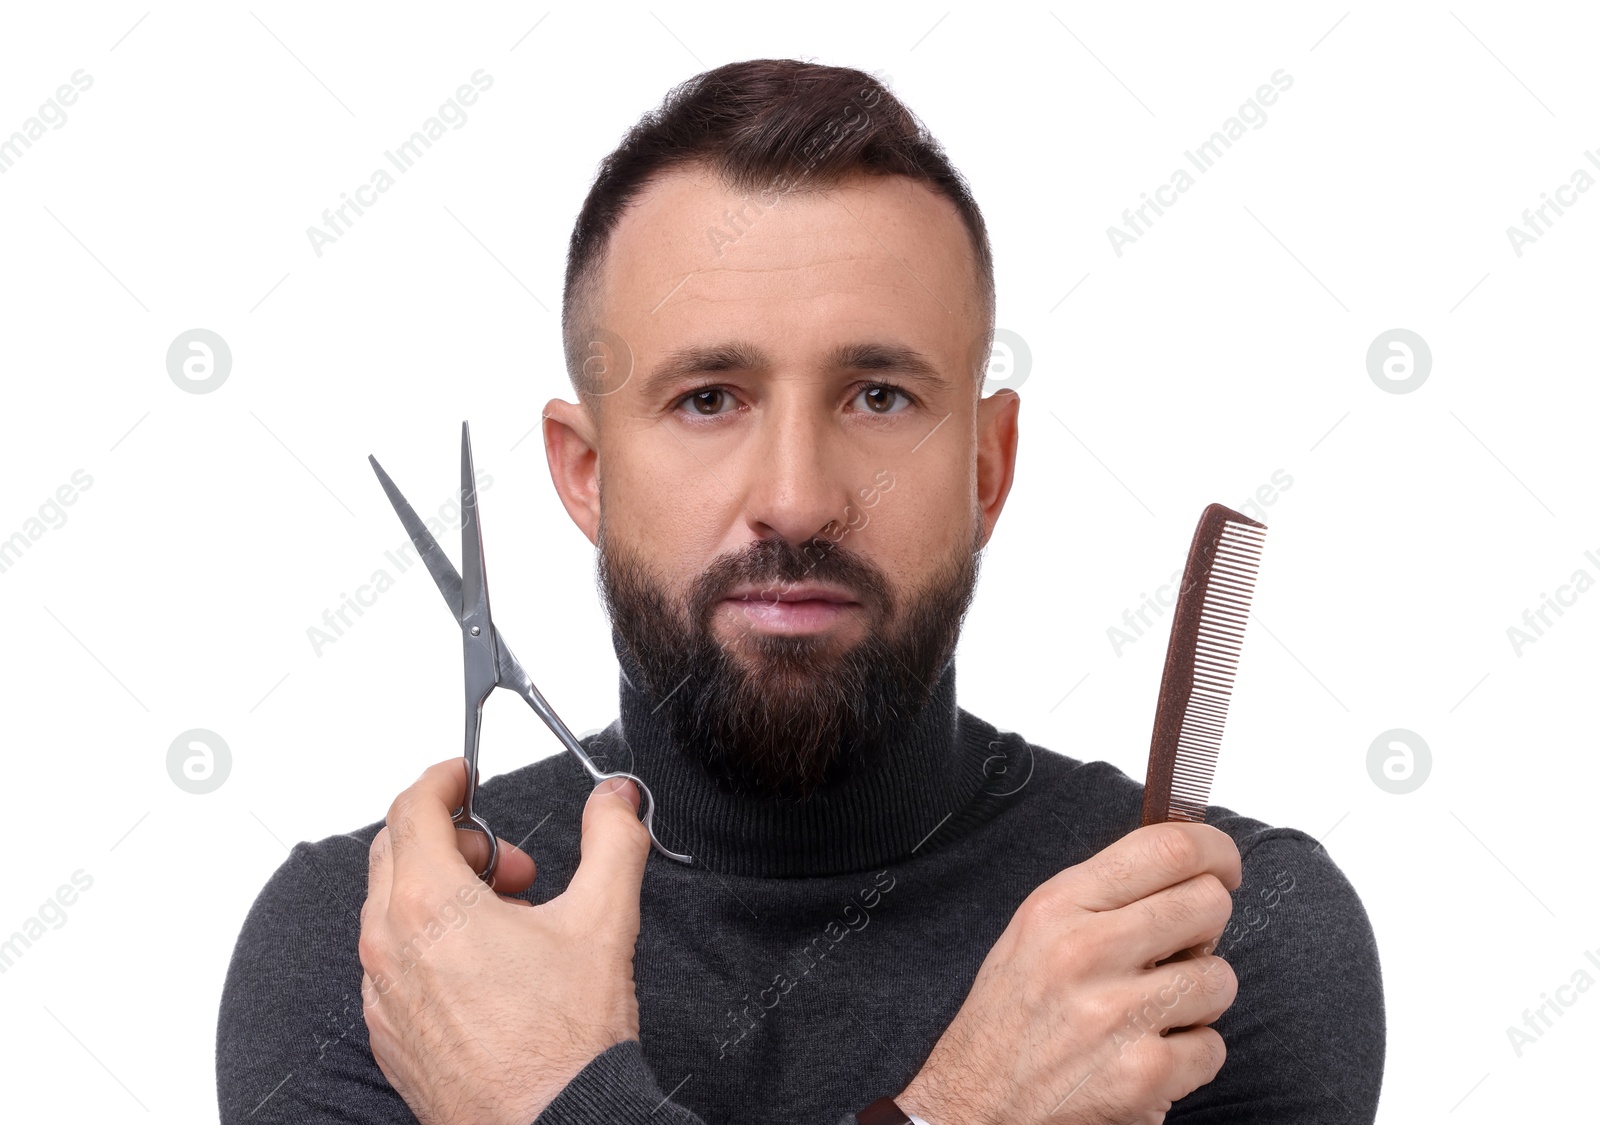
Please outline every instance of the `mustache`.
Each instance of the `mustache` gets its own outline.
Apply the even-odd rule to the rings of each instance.
[[[892,589],[881,570],[862,557],[841,547],[837,541],[815,536],[798,545],[776,536],[758,540],[712,563],[694,583],[687,596],[692,620],[704,622],[713,606],[740,585],[757,585],[761,597],[772,597],[802,582],[810,580],[846,589],[865,606],[890,616],[894,608]]]

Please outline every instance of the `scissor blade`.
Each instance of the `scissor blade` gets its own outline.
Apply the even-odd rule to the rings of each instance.
[[[375,458],[369,454],[369,461],[421,559],[429,571],[455,619],[460,622],[462,615],[462,581],[455,568],[424,524]]]
[[[464,420],[462,430],[461,469],[462,562],[461,620],[465,623],[470,620],[483,628],[486,634],[491,621],[477,501],[475,477],[468,425]]]
[[[369,455],[369,460],[404,527],[455,617],[459,620],[459,608],[461,604],[462,579],[433,536],[375,458]],[[497,627],[492,628],[501,682],[521,694],[533,705],[533,695],[543,702],[526,671],[511,652]],[[577,741],[566,726],[546,705],[543,711],[536,704],[534,708],[569,749]]]

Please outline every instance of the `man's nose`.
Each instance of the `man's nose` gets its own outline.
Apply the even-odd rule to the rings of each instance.
[[[778,534],[796,547],[821,534],[835,539],[848,518],[849,489],[844,477],[849,459],[845,441],[833,425],[786,411],[774,411],[765,421],[749,454],[744,506],[752,531],[762,537]]]

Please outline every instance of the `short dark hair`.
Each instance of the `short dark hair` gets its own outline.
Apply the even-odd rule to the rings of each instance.
[[[701,73],[672,89],[658,108],[645,114],[601,163],[570,238],[563,294],[562,330],[568,376],[579,395],[597,393],[603,376],[590,369],[592,339],[602,328],[592,322],[600,272],[611,234],[627,208],[654,178],[684,166],[701,165],[718,174],[732,190],[767,194],[827,189],[857,175],[899,175],[922,183],[954,204],[967,230],[975,262],[976,282],[985,324],[971,357],[980,389],[994,330],[995,296],[993,261],[985,225],[967,184],[921,121],[874,77],[859,70],[788,59],[759,59],[727,64]]]

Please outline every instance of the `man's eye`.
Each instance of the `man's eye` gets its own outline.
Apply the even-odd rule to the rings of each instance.
[[[697,415],[713,416],[726,412],[723,407],[732,403],[732,398],[724,388],[708,387],[690,393],[679,401],[679,406],[689,404]]]
[[[865,412],[878,415],[890,415],[898,413],[914,402],[908,392],[893,384],[879,383],[863,387],[856,395],[856,400]],[[728,412],[737,404],[729,390],[721,387],[705,387],[687,394],[678,401],[676,409],[688,407],[698,416],[712,417]]]
[[[858,394],[857,398],[863,400],[867,412],[882,415],[898,413],[905,406],[909,406],[912,400],[908,393],[896,385],[881,383],[864,387]],[[896,395],[900,401],[900,407],[896,408]]]

